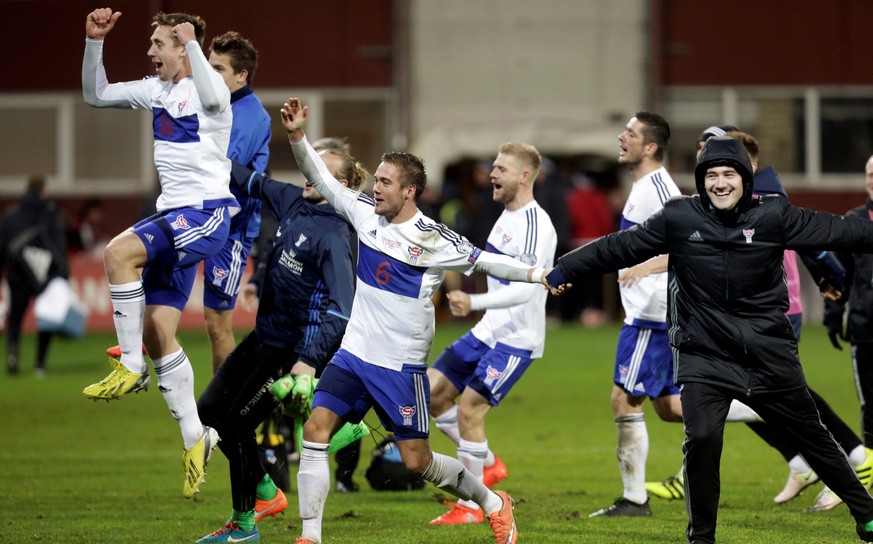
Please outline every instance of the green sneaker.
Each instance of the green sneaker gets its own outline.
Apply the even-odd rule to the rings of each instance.
[[[668,500],[676,500],[683,499],[685,495],[684,486],[684,478],[681,469],[678,474],[670,477],[660,482],[646,482],[645,486],[648,493],[657,497]]]
[[[93,400],[106,400],[106,401],[118,399],[124,395],[132,392],[136,393],[142,390],[148,390],[150,383],[150,376],[148,372],[142,373],[134,373],[129,370],[115,358],[109,358],[109,364],[113,367],[113,371],[100,382],[87,386],[83,391],[84,396]]]
[[[194,544],[224,542],[234,543],[251,542],[260,542],[260,536],[256,525],[249,531],[244,530],[235,522],[228,522],[225,526],[210,534],[196,541]]]

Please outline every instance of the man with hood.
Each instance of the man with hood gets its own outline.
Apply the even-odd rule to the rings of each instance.
[[[796,251],[785,250],[782,265],[784,269],[789,301],[787,315],[797,338],[801,339],[803,308],[801,298],[801,282],[797,259],[798,255],[825,298],[834,299],[844,288],[846,270],[831,251],[812,250]],[[780,434],[764,421],[750,421],[745,424],[768,444],[783,456],[789,467],[789,475],[783,490],[773,498],[775,503],[782,504],[795,498],[811,485],[819,482],[819,478],[793,444],[782,438]],[[808,386],[809,392],[815,403],[821,419],[846,453],[860,480],[868,489],[873,479],[873,452],[867,449],[858,436],[817,392]],[[701,152],[705,141],[714,136],[730,136],[740,140],[748,152],[754,177],[753,186],[753,195],[777,195],[788,200],[788,196],[773,166],[759,168],[760,147],[756,139],[734,126],[711,126],[703,131],[699,137],[697,154]],[[684,499],[683,477],[681,469],[678,474],[659,482],[646,482],[646,488],[649,493],[664,499]],[[812,512],[831,510],[843,502],[826,486],[817,496],[813,505],[805,511]]]
[[[544,279],[557,295],[573,282],[638,263],[656,255],[668,254],[668,329],[685,422],[684,467],[686,502],[689,520],[685,535],[689,544],[714,543],[720,490],[720,460],[725,420],[731,401],[739,398],[796,445],[823,482],[847,503],[861,540],[873,543],[873,499],[858,479],[841,449],[821,422],[799,362],[796,337],[786,314],[788,299],[781,264],[784,249],[828,249],[873,253],[873,223],[792,206],[785,198],[753,196],[752,164],[742,142],[732,137],[713,137],[706,142],[694,172],[698,195],[674,198],[642,225],[606,236],[563,256]]]

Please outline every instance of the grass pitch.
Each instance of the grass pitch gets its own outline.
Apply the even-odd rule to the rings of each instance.
[[[0,373],[0,513],[0,543],[94,543],[193,542],[223,525],[231,508],[226,460],[217,451],[200,494],[188,502],[182,497],[181,438],[157,388],[110,403],[86,400],[81,388],[102,378],[109,371],[102,349],[115,342],[114,336],[95,334],[78,341],[57,340],[52,346],[47,379],[37,380],[32,373],[32,339],[24,338],[21,374],[16,379]],[[684,543],[685,503],[651,498],[652,518],[588,519],[588,514],[610,503],[622,493],[615,453],[615,430],[609,406],[613,360],[618,325],[597,329],[563,326],[549,330],[545,357],[536,362],[502,405],[488,416],[489,445],[507,462],[510,476],[499,486],[514,496],[521,542],[574,543]],[[722,487],[718,542],[817,544],[857,541],[852,518],[843,504],[831,512],[804,514],[822,485],[818,484],[787,505],[775,505],[772,500],[786,482],[787,468],[782,458],[742,425],[728,425],[722,464]],[[413,492],[371,492],[363,475],[374,441],[367,438],[356,478],[363,490],[355,494],[330,493],[324,519],[325,543],[493,543],[488,525],[432,527],[426,523],[446,510],[439,500],[450,498],[432,486]],[[847,350],[838,353],[831,347],[822,327],[806,326],[800,351],[809,382],[854,429],[860,419]],[[650,436],[649,479],[661,479],[676,472],[681,464],[682,425],[664,423],[647,407],[647,423]],[[289,543],[300,533],[296,496],[292,490],[286,514],[260,522],[261,542]],[[186,333],[180,338],[195,367],[198,393],[204,388],[210,376],[209,347],[204,333]],[[471,322],[438,325],[432,358],[470,327]],[[455,447],[433,427],[432,447],[437,451],[453,455]]]

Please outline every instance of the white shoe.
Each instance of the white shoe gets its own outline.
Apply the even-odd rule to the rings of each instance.
[[[775,503],[780,504],[784,503],[795,498],[804,490],[811,485],[819,481],[818,475],[811,469],[806,472],[800,473],[790,472],[788,479],[782,491],[773,499]]]
[[[804,510],[808,512],[828,511],[831,510],[843,502],[834,492],[827,487],[826,487],[817,495],[814,505]]]

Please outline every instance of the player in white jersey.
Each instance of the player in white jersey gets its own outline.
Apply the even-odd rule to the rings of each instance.
[[[358,422],[372,406],[385,427],[395,435],[406,469],[459,498],[476,501],[488,516],[497,544],[517,542],[512,499],[503,491],[491,492],[456,459],[429,450],[429,387],[425,370],[434,334],[434,308],[431,298],[449,269],[470,274],[476,270],[514,281],[541,281],[542,270],[507,257],[482,251],[448,228],[422,215],[416,203],[426,185],[426,175],[421,160],[410,153],[385,153],[375,175],[373,198],[344,187],[332,177],[303,134],[308,111],[295,97],[283,105],[282,116],[296,160],[307,180],[354,226],[359,238],[356,290],[351,315],[341,347],[324,372],[315,392],[312,415],[306,422],[298,476],[299,509],[304,524],[296,544],[321,544],[323,507],[331,485],[327,455],[330,438],[345,421]]]
[[[121,354],[120,360],[109,359],[114,369],[105,379],[84,389],[86,398],[110,400],[147,388],[151,379],[140,347],[144,344],[150,355],[161,391],[173,417],[178,420],[184,441],[183,464],[186,476],[182,494],[187,498],[193,497],[203,479],[207,457],[213,445],[212,434],[201,425],[197,412],[191,363],[176,339],[177,326],[192,287],[198,263],[221,249],[227,237],[232,213],[239,207],[229,190],[230,162],[226,157],[232,122],[230,94],[221,76],[212,69],[202,51],[206,23],[199,17],[181,13],[155,14],[148,55],[154,64],[157,77],[132,82],[109,84],[102,61],[103,41],[122,14],[103,7],[88,14],[86,21],[86,44],[82,73],[84,99],[90,106],[152,110],[154,121],[154,156],[162,190],[157,202],[157,214],[144,220],[114,238],[106,248],[104,259]]]
[[[545,306],[548,290],[541,285],[514,283],[488,276],[488,293],[470,295],[458,289],[447,294],[453,316],[466,316],[473,310],[486,310],[483,317],[470,331],[447,348],[428,371],[431,388],[430,410],[438,428],[458,445],[458,457],[469,471],[489,488],[507,476],[506,465],[489,449],[485,429],[485,417],[492,406],[497,407],[534,360],[542,356],[545,342]],[[510,256],[532,266],[552,268],[557,244],[557,235],[549,216],[534,199],[533,188],[542,159],[538,151],[531,145],[513,142],[501,145],[490,175],[494,200],[506,207],[488,235],[486,251]],[[452,502],[448,512],[431,521],[434,526],[484,522],[482,510],[473,501]]]
[[[648,451],[648,439],[643,410],[644,399],[649,398],[658,416],[665,421],[682,422],[682,414],[678,387],[674,384],[673,361],[666,328],[667,294],[667,255],[661,255],[633,267],[619,271],[620,293],[626,317],[620,333],[616,355],[611,404],[617,430],[617,456],[624,488],[623,496],[607,507],[594,512],[589,516],[646,516],[651,514],[645,483],[645,467]],[[635,179],[621,217],[621,229],[627,229],[645,222],[648,218],[663,208],[666,201],[681,194],[663,165],[670,138],[670,126],[662,116],[648,112],[638,112],[628,123],[618,138],[620,146],[619,163],[626,165]],[[749,421],[760,420],[753,411],[735,401],[728,417],[730,421]]]

